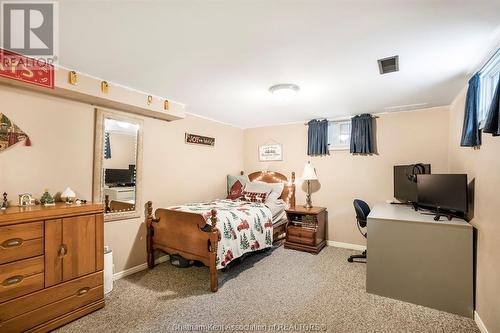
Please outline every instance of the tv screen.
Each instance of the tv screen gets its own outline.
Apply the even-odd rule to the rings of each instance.
[[[425,207],[438,208],[455,212],[464,213],[468,211],[467,190],[467,174],[433,174],[431,175],[418,175],[417,178],[418,204]]]
[[[417,189],[416,178],[412,179],[412,175],[417,173],[422,174],[431,174],[431,164],[415,164],[413,165],[406,165],[394,166],[394,198],[395,198],[402,202],[407,202],[416,203],[418,198],[417,197]]]
[[[105,183],[108,184],[125,184],[130,183],[132,182],[132,178],[131,173],[129,169],[105,169]]]

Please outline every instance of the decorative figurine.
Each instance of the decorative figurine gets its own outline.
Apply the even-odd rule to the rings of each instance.
[[[68,187],[61,193],[61,197],[62,201],[66,202],[66,204],[71,204],[75,201],[76,197],[76,193]]]
[[[55,205],[55,201],[53,197],[52,197],[48,191],[48,189],[46,189],[44,193],[40,199],[40,202],[45,206],[51,206]]]
[[[87,203],[87,200],[81,199],[76,199],[75,203],[78,205],[85,204]]]
[[[3,194],[3,201],[0,207],[0,209],[4,210],[7,209],[8,205],[7,193],[5,191]]]
[[[27,206],[31,206],[35,205],[35,200],[31,194],[29,193],[19,194],[19,206],[23,207]]]

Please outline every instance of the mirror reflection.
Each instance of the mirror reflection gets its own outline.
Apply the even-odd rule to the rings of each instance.
[[[136,177],[137,149],[139,125],[124,121],[106,118],[104,122],[103,155],[102,169],[104,182],[104,201],[107,213],[130,211],[134,211],[136,204]]]

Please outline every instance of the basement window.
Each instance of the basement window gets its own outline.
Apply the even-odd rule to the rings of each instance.
[[[328,140],[329,150],[350,150],[351,128],[351,119],[347,120],[337,121],[330,121],[328,128]]]
[[[494,93],[499,80],[500,74],[500,48],[489,61],[485,64],[483,68],[479,74],[480,80],[479,116],[480,128],[482,129],[488,112],[491,105]]]

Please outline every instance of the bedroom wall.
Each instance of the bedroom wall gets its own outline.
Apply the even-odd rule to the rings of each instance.
[[[469,181],[475,179],[475,194],[474,217],[471,222],[477,230],[476,277],[476,310],[489,332],[500,332],[500,265],[500,224],[498,210],[500,203],[500,197],[498,193],[498,184],[500,184],[500,138],[495,138],[488,134],[482,134],[482,144],[479,150],[460,146],[460,141],[464,116],[466,88],[461,92],[450,106],[449,165],[450,172],[457,173],[467,173]]]
[[[446,172],[448,167],[448,125],[449,119],[447,106],[423,110],[380,115],[376,120],[376,134],[378,154],[370,156],[353,156],[347,151],[331,151],[329,156],[315,157],[307,157],[307,127],[303,123],[248,129],[244,130],[244,164],[245,172],[260,170],[280,171],[288,176],[294,170],[297,176],[297,204],[303,204],[305,200],[305,186],[299,181],[305,164],[309,159],[315,167],[321,187],[312,195],[313,205],[328,207],[329,215],[328,240],[339,242],[364,245],[366,241],[360,234],[356,226],[354,211],[352,204],[354,197],[367,201],[370,206],[393,197],[393,166],[399,164],[410,164],[418,162],[431,163],[433,172]],[[269,162],[258,162],[258,145],[277,142],[283,145],[283,161]]]
[[[120,169],[127,169],[130,164],[136,164],[136,152],[135,154],[136,137],[135,135],[127,134],[122,133],[110,132],[109,137],[110,138],[111,158],[103,160],[103,168]]]
[[[39,198],[46,187],[53,193],[70,186],[82,198],[90,199],[92,195],[92,183],[94,132],[94,108],[89,105],[16,89],[0,86],[0,98],[3,112],[29,135],[33,144],[30,148],[21,143],[0,153],[0,192],[8,191],[10,200],[16,203],[18,193],[31,192]],[[173,205],[183,202],[209,200],[226,194],[226,175],[238,173],[242,168],[243,131],[238,128],[189,115],[185,119],[169,123],[148,118],[144,118],[143,189],[143,201],[152,200],[155,207]],[[146,261],[145,244],[145,228],[143,218],[105,223],[105,243],[113,248],[116,272],[142,264]],[[184,144],[184,132],[196,133],[217,138],[215,147],[206,147]]]

